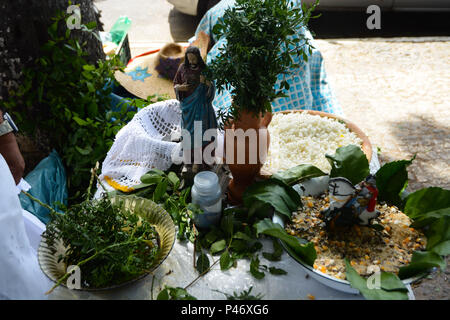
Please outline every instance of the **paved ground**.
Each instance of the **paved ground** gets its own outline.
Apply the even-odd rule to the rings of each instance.
[[[409,192],[430,186],[438,186],[450,190],[450,42],[397,42],[378,40],[356,40],[317,40],[317,46],[323,54],[327,71],[334,90],[348,119],[356,123],[369,137],[372,143],[381,149],[380,162],[404,159],[410,159],[415,153],[417,157],[409,169]],[[438,272],[413,287],[417,299],[450,299],[449,269],[444,273]]]
[[[359,32],[355,32],[360,24],[365,25],[362,21],[350,20],[353,14],[333,14],[327,13],[311,26],[319,38],[329,38],[315,41],[322,53],[331,83],[348,119],[356,123],[369,137],[372,143],[381,149],[380,160],[384,162],[399,159],[409,159],[416,153],[416,159],[410,167],[409,191],[429,186],[439,186],[450,190],[450,38],[445,38],[450,30],[442,27],[449,23],[438,15],[390,15],[386,28],[394,28],[370,34],[362,26]],[[101,8],[106,31],[110,28],[119,15],[126,15],[134,22],[129,36],[132,54],[136,55],[162,43],[174,41],[185,43],[194,33],[199,18],[179,14],[164,0],[130,0],[126,3],[122,0],[96,0],[97,8]],[[450,299],[449,270],[445,273],[437,272],[413,287],[417,299]],[[329,39],[344,37],[367,37],[373,35],[397,37],[414,35],[414,33],[433,38],[396,38],[388,39],[370,38]],[[345,20],[341,33],[332,26]],[[420,25],[414,32],[416,24]],[[395,27],[396,21],[400,27]]]
[[[129,32],[130,48],[133,56],[149,50],[154,47],[158,47],[168,42],[185,42],[194,35],[196,27],[201,18],[183,14],[174,9],[172,5],[165,0],[127,0],[126,2],[122,0],[94,0],[97,7],[101,12],[105,31],[110,30],[117,18],[125,14],[133,22]],[[209,8],[219,1],[216,0],[210,0]]]

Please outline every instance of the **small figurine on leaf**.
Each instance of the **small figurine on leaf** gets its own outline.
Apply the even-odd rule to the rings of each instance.
[[[342,177],[332,178],[329,181],[329,195],[330,203],[329,207],[322,212],[323,218],[327,225],[327,228],[332,229],[336,226],[344,226],[359,225],[370,226],[371,220],[377,217],[379,213],[375,208],[377,202],[378,190],[376,186],[376,181],[374,175],[369,175],[365,180],[355,186],[347,179]]]

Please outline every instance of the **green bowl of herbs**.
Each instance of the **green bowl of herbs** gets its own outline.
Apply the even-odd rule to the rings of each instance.
[[[60,285],[75,289],[92,291],[113,289],[141,279],[156,269],[165,259],[171,251],[175,241],[175,226],[171,217],[162,207],[150,200],[134,196],[116,196],[92,200],[88,200],[67,209],[64,214],[52,212],[52,218],[43,234],[38,253],[39,263],[44,273],[56,283],[49,293],[55,288]],[[70,266],[77,266],[79,271],[78,286],[73,285],[73,275]]]

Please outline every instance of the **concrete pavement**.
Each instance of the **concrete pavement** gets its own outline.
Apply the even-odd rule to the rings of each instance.
[[[110,30],[116,20],[121,16],[125,15],[133,22],[129,32],[130,49],[133,56],[144,52],[150,50],[155,47],[159,47],[168,42],[185,42],[194,35],[196,27],[199,21],[198,17],[191,16],[183,14],[174,9],[172,5],[165,0],[95,0],[94,3],[101,12],[101,20],[104,24],[104,31]]]

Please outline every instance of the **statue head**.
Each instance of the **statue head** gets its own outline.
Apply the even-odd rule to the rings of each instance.
[[[199,69],[204,69],[206,66],[201,55],[199,48],[195,46],[189,46],[186,50],[184,64],[186,68],[190,68],[192,64],[192,66],[198,65]]]

